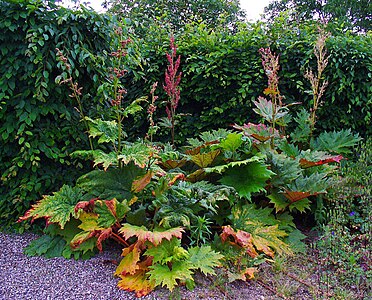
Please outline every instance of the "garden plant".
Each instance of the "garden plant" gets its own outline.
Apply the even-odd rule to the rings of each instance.
[[[371,140],[370,136],[372,59],[369,21],[337,23],[327,5],[323,13],[332,21],[325,25],[309,19],[297,22],[305,1],[276,1],[272,7],[274,17],[266,23],[239,23],[244,14],[236,1],[195,1],[179,19],[185,8],[182,1],[165,1],[141,0],[144,9],[132,5],[132,1],[104,1],[114,3],[108,13],[98,14],[84,7],[74,10],[58,7],[53,1],[31,0],[0,0],[0,174],[0,225],[2,230],[11,228],[19,232],[32,228],[42,234],[25,248],[24,254],[49,258],[61,256],[67,259],[87,259],[115,244],[123,249],[114,274],[118,279],[118,288],[133,292],[139,297],[146,296],[160,286],[176,293],[181,285],[192,291],[198,283],[198,278],[219,277],[214,284],[259,281],[264,277],[287,277],[307,286],[315,299],[364,299],[371,296]],[[311,284],[288,264],[300,258],[303,265],[316,262],[317,285]],[[265,286],[282,298],[291,297],[292,285]],[[280,3],[296,3],[295,11],[283,13]],[[220,13],[210,16],[206,7]],[[306,16],[315,12],[306,10]]]
[[[291,133],[287,129],[290,120],[290,107],[301,103],[287,103],[279,90],[279,57],[268,48],[260,49],[263,68],[269,82],[263,94],[254,103],[254,110],[261,119],[261,123],[236,124],[231,127],[203,132],[187,140],[186,145],[175,146],[175,124],[176,109],[182,98],[179,87],[182,67],[175,39],[171,36],[163,87],[168,97],[165,103],[167,117],[161,122],[170,128],[170,143],[156,142],[157,125],[152,113],[162,105],[155,96],[157,82],[152,85],[150,102],[145,96],[130,102],[126,100],[127,89],[122,80],[126,76],[132,40],[125,35],[122,27],[116,27],[118,45],[111,53],[112,66],[105,82],[101,86],[105,100],[108,119],[92,119],[83,112],[81,101],[82,91],[72,77],[71,66],[61,50],[56,49],[63,75],[56,78],[58,83],[67,83],[78,105],[83,127],[89,135],[90,149],[72,152],[72,157],[92,161],[93,169],[80,177],[74,185],[67,185],[33,205],[19,221],[43,218],[47,220],[46,234],[34,241],[26,249],[26,254],[33,255],[58,256],[84,258],[104,249],[106,240],[111,239],[123,246],[122,258],[114,274],[120,278],[118,288],[135,292],[138,297],[147,295],[159,285],[172,291],[177,285],[186,285],[190,290],[195,286],[194,273],[198,272],[214,276],[216,267],[226,268],[227,281],[254,279],[258,264],[279,256],[304,251],[303,234],[295,227],[294,216],[299,213],[306,214],[319,199],[319,195],[326,194],[335,183],[335,176],[340,162],[361,139],[349,130],[315,133],[316,113],[326,85],[322,78],[322,73],[327,64],[328,58],[324,47],[327,35],[321,31],[314,47],[319,66],[317,72],[307,71],[305,75],[311,82],[313,97],[312,112],[301,109],[293,119],[295,124]],[[149,130],[145,137],[138,137],[133,142],[127,139],[128,118],[148,106]]]

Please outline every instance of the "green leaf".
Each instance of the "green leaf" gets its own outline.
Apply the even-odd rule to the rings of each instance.
[[[111,200],[100,201],[100,200],[95,201],[94,212],[98,214],[97,223],[99,227],[108,228],[112,226],[116,223],[122,221],[125,215],[130,209],[128,205],[126,199],[121,202],[117,201],[115,198]]]
[[[311,130],[310,125],[310,113],[308,112],[303,108],[296,114],[298,115],[294,119],[298,125],[295,129],[290,135],[293,141],[299,143],[305,142],[305,143],[309,141],[310,137]]]
[[[107,153],[101,150],[77,150],[79,151],[75,151],[70,155],[73,157],[80,157],[86,159],[92,159],[94,162],[94,167],[97,166],[101,166],[106,170],[111,166],[117,166],[118,164],[118,158],[115,152],[111,152]]]
[[[307,236],[303,234],[297,229],[293,229],[284,240],[291,248],[294,252],[299,253],[303,253],[305,254],[307,249],[306,248],[306,244],[303,242],[301,241],[304,240],[306,237]]]
[[[276,192],[278,191],[272,191],[272,193],[266,197],[270,199],[270,203],[274,204],[274,206],[276,213],[281,212],[279,211],[283,211],[292,203],[281,193]]]
[[[100,119],[96,119],[94,120],[88,117],[84,117],[86,118],[84,119],[88,121],[89,129],[89,135],[94,138],[99,137],[98,143],[103,143],[114,142],[118,139],[119,131],[118,126],[116,121],[105,121]]]
[[[172,238],[171,240],[163,240],[158,246],[148,249],[144,254],[148,256],[153,256],[153,264],[159,263],[164,265],[170,262],[173,263],[179,261],[186,260],[189,256],[188,252],[183,248],[181,246],[181,240],[176,238]]]
[[[124,146],[118,156],[119,161],[120,160],[126,165],[132,162],[137,166],[141,168],[145,168],[152,157],[154,153],[155,150],[145,144],[141,143],[132,143],[134,144],[124,145]]]
[[[143,96],[135,100],[128,106],[124,109],[123,113],[122,113],[125,118],[129,116],[130,115],[134,115],[140,111],[142,110],[142,105],[141,107],[140,103],[145,101],[147,100],[147,96]]]
[[[204,168],[204,171],[207,173],[216,173],[221,174],[229,168],[239,167],[242,166],[247,165],[253,162],[262,162],[265,156],[263,154],[259,153],[258,154],[248,159],[237,161],[231,162],[227,164],[213,167]]]
[[[184,261],[178,261],[173,263],[172,264],[171,269],[166,265],[157,264],[150,266],[150,271],[147,273],[150,275],[149,279],[154,281],[157,286],[160,285],[163,287],[167,287],[170,291],[173,291],[174,287],[178,285],[177,280],[184,282],[187,280],[193,280],[192,276],[193,272],[190,269],[190,264]]]
[[[239,133],[229,133],[226,137],[226,138],[221,141],[219,145],[222,149],[229,151],[234,152],[243,144],[243,140],[242,139],[243,135]]]
[[[24,254],[30,256],[39,256],[44,255],[48,257],[49,258],[61,256],[66,243],[61,236],[56,236],[44,235],[32,241],[28,246],[24,248]]]
[[[270,163],[271,167],[271,171],[276,174],[270,179],[271,184],[278,187],[293,181],[301,175],[302,171],[299,165],[298,160],[293,159],[283,154],[270,153],[268,155],[268,159]]]
[[[220,153],[220,150],[215,150],[204,153],[198,153],[191,156],[191,160],[197,165],[201,168],[204,168],[208,166],[213,163],[213,162]]]
[[[317,139],[313,141],[311,145],[314,150],[321,150],[339,154],[346,153],[351,153],[351,148],[355,146],[361,139],[358,134],[353,134],[350,129],[346,130],[342,130],[337,132],[336,131],[330,132],[324,132],[319,135]]]
[[[187,139],[188,144],[189,144],[194,148],[207,145],[217,141],[220,141],[226,138],[229,133],[231,133],[232,132],[225,129],[217,129],[219,130],[215,130],[204,132],[200,134],[198,139],[191,138]]]
[[[220,181],[221,183],[225,185],[234,187],[240,196],[250,199],[252,193],[263,191],[265,191],[266,181],[275,174],[272,171],[268,170],[266,165],[262,163],[258,162],[253,162],[246,165],[232,168],[228,169],[224,174]]]
[[[214,268],[221,265],[221,261],[224,256],[217,252],[213,251],[211,247],[204,245],[200,247],[193,247],[188,249],[189,255],[189,261],[193,269],[199,269],[203,274],[208,275],[215,275]]]
[[[289,210],[292,211],[296,209],[300,212],[302,213],[305,212],[306,209],[310,209],[310,200],[308,198],[304,198],[302,199],[292,203],[291,204],[289,207]]]
[[[133,180],[138,176],[143,175],[145,171],[131,164],[119,169],[108,169],[107,171],[97,170],[92,171],[80,177],[77,181],[77,186],[86,191],[90,198],[111,199],[115,198],[119,201],[123,201],[125,199],[131,199],[132,197],[131,189]]]

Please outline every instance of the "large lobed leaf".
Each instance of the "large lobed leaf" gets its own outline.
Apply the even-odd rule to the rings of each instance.
[[[203,146],[220,141],[225,138],[226,138],[229,133],[231,133],[232,132],[225,129],[217,129],[219,130],[215,130],[204,132],[202,132],[197,139],[193,138],[191,138],[187,139],[187,141],[191,146],[195,148]]]
[[[77,186],[86,191],[90,198],[111,199],[115,198],[119,201],[132,198],[132,194],[131,190],[133,181],[139,176],[143,175],[145,172],[144,170],[139,168],[132,164],[131,164],[119,169],[115,169],[111,168],[106,171],[98,170],[94,170],[80,177],[77,181]]]
[[[118,286],[120,290],[121,289],[135,292],[137,297],[142,297],[148,295],[155,287],[156,286],[154,280],[149,280],[147,274],[145,270],[141,269],[134,274],[132,275],[120,275],[121,280],[118,282]]]
[[[173,228],[166,230],[160,231],[162,230],[157,230],[151,231],[147,230],[143,225],[141,227],[125,223],[119,230],[119,234],[120,233],[127,239],[134,236],[138,237],[138,241],[143,243],[146,241],[152,242],[151,243],[156,246],[159,245],[163,239],[170,240],[174,237],[181,238],[184,231],[181,227]]]
[[[171,240],[161,242],[158,246],[150,248],[143,254],[153,257],[153,264],[158,263],[165,265],[165,264],[188,259],[189,255],[187,251],[181,246],[181,240],[176,238],[172,238]]]
[[[168,265],[156,264],[149,267],[151,270],[147,273],[150,275],[149,279],[155,282],[156,285],[160,285],[163,287],[167,287],[171,291],[173,291],[174,287],[178,285],[177,279],[183,282],[185,282],[188,280],[194,281],[192,276],[193,272],[190,268],[190,266],[187,262],[183,261],[179,261],[172,263],[171,270]]]
[[[83,190],[78,187],[72,187],[65,185],[57,192],[53,193],[53,195],[44,196],[42,200],[41,200],[35,204],[26,212],[24,216],[19,218],[19,222],[26,220],[30,218],[33,220],[40,218],[45,218],[51,223],[58,223],[61,228],[63,229],[66,223],[70,220],[71,216],[77,218],[78,216],[74,209],[76,204],[83,199]]]
[[[232,168],[229,168],[224,174],[220,181],[223,184],[229,186],[234,187],[240,196],[250,199],[252,193],[263,191],[265,191],[265,186],[267,185],[266,181],[276,174],[269,170],[266,165],[260,162],[253,162],[246,165]]]
[[[217,252],[213,251],[211,247],[204,245],[200,247],[192,247],[188,249],[189,255],[189,260],[192,269],[196,269],[200,270],[203,274],[208,275],[215,275],[214,268],[220,266],[223,255]]]
[[[256,208],[254,204],[247,204],[243,206],[235,206],[232,210],[232,219],[233,227],[239,230],[241,230],[249,234],[251,239],[251,242],[258,252],[263,252],[267,255],[273,257],[274,255],[274,250],[280,254],[291,254],[292,252],[290,248],[283,240],[288,234],[278,226],[282,223],[271,214],[272,210],[271,208]]]
[[[145,168],[154,155],[155,149],[145,144],[141,143],[131,143],[133,144],[124,145],[120,152],[118,156],[118,159],[126,165],[127,165],[132,162],[135,165],[141,168]]]
[[[355,146],[362,138],[357,134],[353,134],[350,129],[346,130],[337,131],[329,132],[324,132],[320,134],[316,140],[312,141],[311,145],[314,150],[326,151],[338,154],[349,153],[351,152],[351,148]]]
[[[107,121],[100,119],[96,119],[94,120],[88,117],[85,117],[85,120],[88,121],[89,131],[89,135],[94,138],[99,136],[98,143],[102,143],[115,142],[118,138],[119,131],[117,122],[115,121]]]

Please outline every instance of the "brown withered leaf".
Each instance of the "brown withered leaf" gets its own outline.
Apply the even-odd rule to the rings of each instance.
[[[154,175],[152,171],[150,170],[144,175],[140,177],[140,178],[133,181],[131,191],[137,193],[141,191],[150,183],[153,176]]]

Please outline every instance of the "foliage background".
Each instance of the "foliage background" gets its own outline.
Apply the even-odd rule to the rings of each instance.
[[[42,195],[59,188],[62,184],[73,181],[84,166],[70,159],[69,154],[78,148],[87,147],[87,139],[79,123],[80,117],[66,87],[57,85],[55,79],[61,72],[57,66],[54,48],[58,47],[69,56],[75,78],[84,88],[84,92],[89,94],[89,101],[84,104],[85,110],[94,110],[98,101],[95,91],[98,87],[100,75],[97,60],[90,54],[106,56],[109,48],[108,38],[111,32],[112,23],[108,17],[84,10],[75,12],[62,8],[58,8],[51,4],[45,5],[38,1],[0,1],[0,103],[0,172],[1,176],[0,189],[0,225],[11,225],[26,209],[33,201],[40,199]]]
[[[79,121],[80,117],[66,87],[57,85],[54,80],[61,72],[57,67],[54,48],[59,47],[69,59],[73,69],[75,79],[83,88],[85,114],[90,115],[102,115],[106,113],[99,86],[107,72],[106,60],[110,51],[111,37],[116,21],[107,15],[100,15],[89,10],[72,11],[36,0],[26,1],[0,1],[0,79],[0,171],[1,175],[0,198],[1,225],[11,225],[36,200],[78,177],[85,166],[71,159],[68,155],[76,149],[88,148],[87,140]],[[179,32],[174,32],[181,60],[182,77],[181,84],[181,101],[177,111],[185,115],[180,117],[176,138],[181,141],[202,131],[219,128],[225,128],[234,123],[252,122],[259,121],[251,112],[252,101],[261,95],[266,84],[258,49],[269,46],[280,55],[280,91],[286,96],[285,103],[300,101],[309,108],[312,97],[308,92],[310,85],[302,75],[307,67],[316,68],[316,61],[312,54],[313,42],[317,33],[316,25],[309,22],[294,25],[285,17],[280,17],[268,27],[264,23],[240,24],[233,28],[217,24],[212,29],[205,24],[189,23]],[[329,39],[327,45],[331,58],[325,75],[329,82],[322,106],[318,114],[317,129],[330,131],[348,127],[364,136],[371,135],[372,67],[371,34],[357,35],[336,30]],[[155,23],[148,26],[146,35],[136,35],[138,22],[126,20],[137,48],[137,56],[142,58],[138,68],[131,68],[126,79],[129,100],[148,94],[155,80],[162,86],[166,65],[165,53],[169,48],[169,28]],[[148,126],[145,113],[131,120],[130,137],[144,136]],[[162,102],[166,99],[165,93],[159,87],[156,92],[159,97],[156,119],[165,116]],[[169,134],[164,132],[163,139]]]

